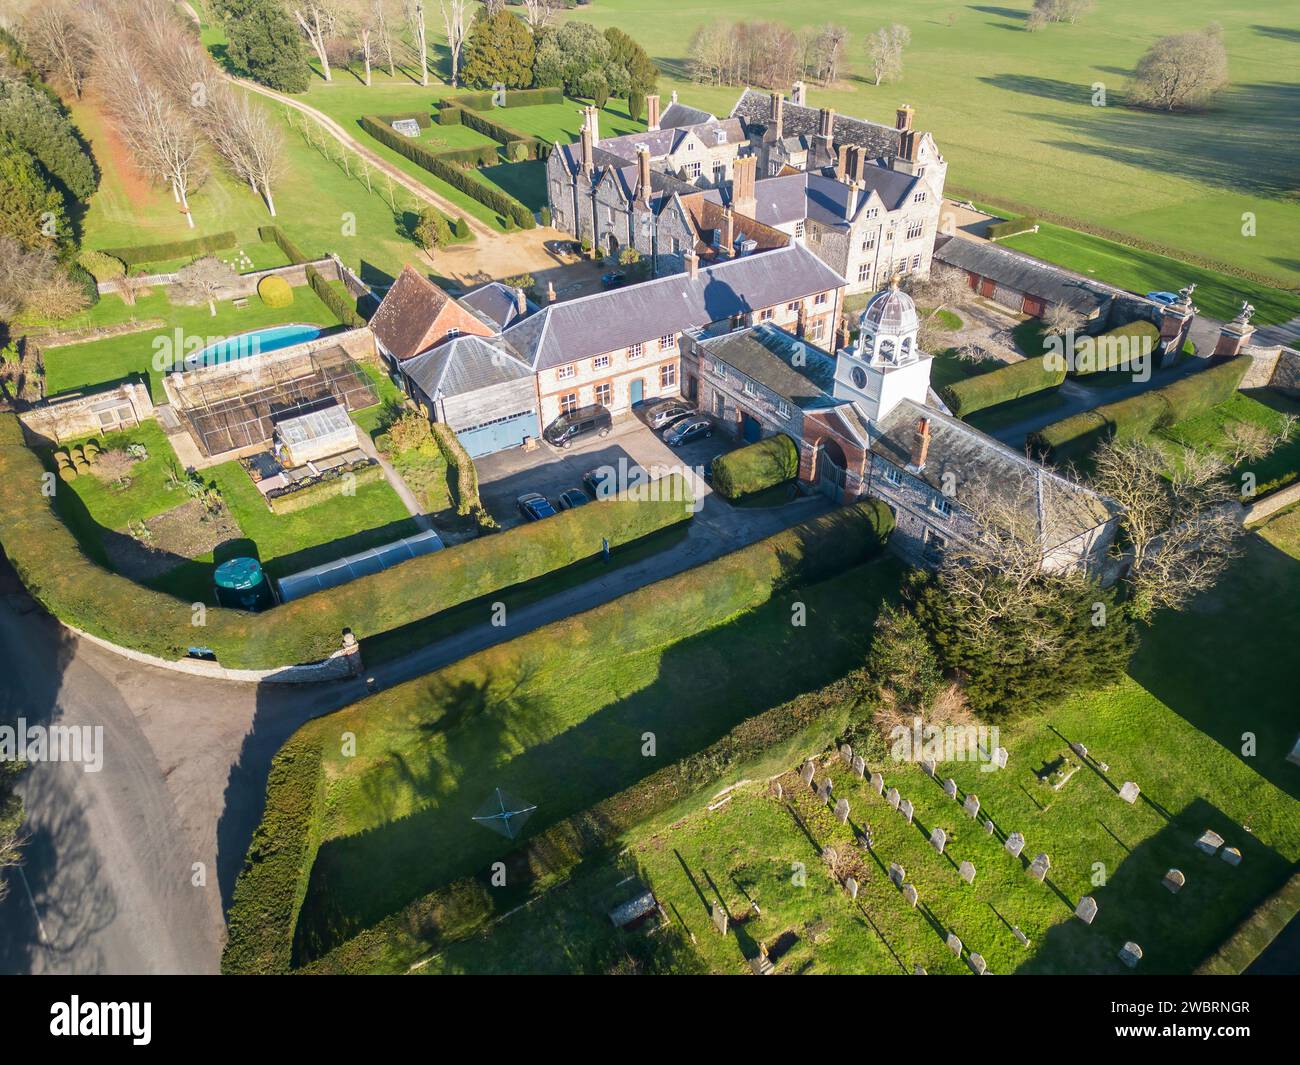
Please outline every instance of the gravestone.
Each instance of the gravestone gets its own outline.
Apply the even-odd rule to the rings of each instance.
[[[906,873],[904,867],[896,863],[891,863],[888,872],[889,877],[896,887],[901,887],[906,879]]]
[[[1109,773],[1110,767],[1108,763],[1102,761],[1098,761],[1097,764],[1098,769],[1103,773]]]
[[[944,829],[936,827],[932,832],[930,838],[930,843],[939,854],[943,854],[947,839],[947,835]]]
[[[859,891],[859,885],[856,879],[852,877],[847,877],[845,883],[845,887],[850,899],[856,899]]]
[[[884,783],[882,775],[877,772],[873,772],[870,777],[870,785],[877,794],[882,794],[884,787]]]
[[[969,884],[973,884],[976,874],[976,867],[968,860],[963,860],[959,867],[959,874],[962,880]]]
[[[1137,964],[1143,957],[1143,952],[1141,946],[1129,940],[1124,946],[1119,953],[1120,960],[1129,968],[1135,968]]]
[[[1008,759],[1008,752],[1004,747],[999,747],[994,750],[992,758],[992,762],[997,768],[1002,769],[1006,767]]]
[[[804,784],[812,786],[813,778],[815,774],[815,767],[813,762],[809,759],[802,767],[800,773],[800,777]]]
[[[919,897],[917,890],[911,883],[903,885],[902,892],[905,900],[911,908],[917,907]]]
[[[980,808],[980,801],[977,796],[971,794],[967,796],[963,805],[963,809],[967,816],[973,819],[977,818]]]
[[[865,774],[865,764],[864,759],[860,756],[854,756],[852,764],[852,771],[855,777],[862,779]]]
[[[985,975],[987,971],[987,964],[980,954],[973,952],[969,955],[968,962],[973,972],[977,975]]]
[[[1185,884],[1186,880],[1185,875],[1179,870],[1175,868],[1170,868],[1164,876],[1162,882],[1163,886],[1171,892],[1175,894],[1179,892]]]
[[[886,796],[886,800],[891,809],[898,809],[900,801],[900,794],[896,788],[891,787]]]
[[[916,964],[911,975],[928,975],[927,971],[921,964]]]
[[[1004,845],[1006,850],[1014,857],[1019,857],[1025,845],[1025,840],[1023,835],[1018,832],[1013,832],[1008,837]]]
[[[1225,847],[1220,853],[1221,859],[1231,865],[1236,866],[1240,864],[1242,860],[1242,853],[1237,847]]]
[[[1218,834],[1210,829],[1206,829],[1197,841],[1195,845],[1205,853],[1212,856],[1217,853],[1219,849],[1224,843],[1224,839]]]
[[[1017,926],[1013,926],[1012,931],[1017,940],[1026,948],[1030,945],[1030,938]]]
[[[1088,754],[1088,748],[1082,743],[1075,742],[1070,744],[1071,749],[1079,758],[1086,758]]]
[[[963,946],[961,939],[954,933],[950,932],[947,937],[946,942],[947,947],[955,956],[960,957],[962,952]]]
[[[823,847],[821,856],[824,862],[833,868],[838,859],[838,854],[834,847],[828,846]]]
[[[826,778],[819,786],[817,792],[820,801],[824,803],[831,799],[833,790],[833,782],[830,778]]]
[[[943,788],[948,797],[955,800],[957,795],[957,786],[955,780],[948,778],[943,783]]]
[[[835,807],[834,814],[837,820],[842,824],[846,823],[848,819],[850,811],[850,804],[846,798],[840,798]]]
[[[914,806],[910,800],[902,800],[899,805],[898,810],[908,824],[912,824],[914,813]]]
[[[783,787],[780,781],[774,781],[774,793],[775,797],[779,802],[784,798]]]
[[[1079,901],[1075,909],[1075,915],[1086,924],[1091,925],[1098,911],[1098,905],[1095,900],[1090,896],[1084,896]]]
[[[935,774],[935,763],[933,760],[923,759],[921,762],[921,766],[924,772],[929,776],[933,778]]]
[[[987,835],[992,836],[996,830],[994,824],[990,819],[986,819],[982,824]]]
[[[1039,853],[1033,860],[1028,868],[1028,872],[1031,877],[1040,882],[1044,880],[1047,873],[1050,868],[1050,860],[1047,854],[1043,853]]]
[[[725,936],[728,930],[729,919],[726,910],[722,907],[720,903],[715,901],[713,905],[711,914],[712,922],[719,933]]]
[[[1131,805],[1135,803],[1140,793],[1140,788],[1135,782],[1127,781],[1120,790],[1119,796],[1122,800]]]
[[[839,752],[842,763],[847,767],[851,766],[853,758],[852,748],[849,744],[845,744],[840,747]]]

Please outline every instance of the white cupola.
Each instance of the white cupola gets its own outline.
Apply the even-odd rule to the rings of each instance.
[[[931,358],[917,347],[919,319],[913,299],[900,289],[896,276],[888,287],[872,297],[859,318],[859,335],[855,343],[837,353],[834,397],[856,402],[869,421],[879,421],[903,399],[908,397],[924,406],[928,394]]]

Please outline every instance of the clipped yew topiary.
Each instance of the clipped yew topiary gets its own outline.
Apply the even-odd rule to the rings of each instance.
[[[294,301],[294,294],[292,288],[284,277],[276,275],[268,275],[259,281],[257,287],[258,294],[264,305],[271,308],[278,309],[286,308],[292,305]]]
[[[778,434],[766,439],[717,457],[712,464],[713,487],[726,499],[734,500],[793,479],[798,474],[799,458],[797,447],[788,435]]]
[[[1045,358],[1032,357],[971,377],[956,381],[940,389],[940,395],[952,413],[958,417],[965,417],[975,412],[1058,386],[1066,379],[1065,365],[1049,367]]]

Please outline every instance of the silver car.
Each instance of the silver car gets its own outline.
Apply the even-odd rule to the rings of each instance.
[[[650,413],[648,420],[650,427],[655,430],[661,430],[670,426],[695,412],[692,407],[679,403],[672,403],[661,407],[657,408]]]

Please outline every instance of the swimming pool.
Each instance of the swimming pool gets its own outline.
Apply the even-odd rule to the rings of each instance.
[[[224,339],[208,346],[184,359],[183,369],[190,370],[204,366],[210,366],[271,352],[319,338],[325,332],[322,328],[307,324],[291,324],[264,328]]]

